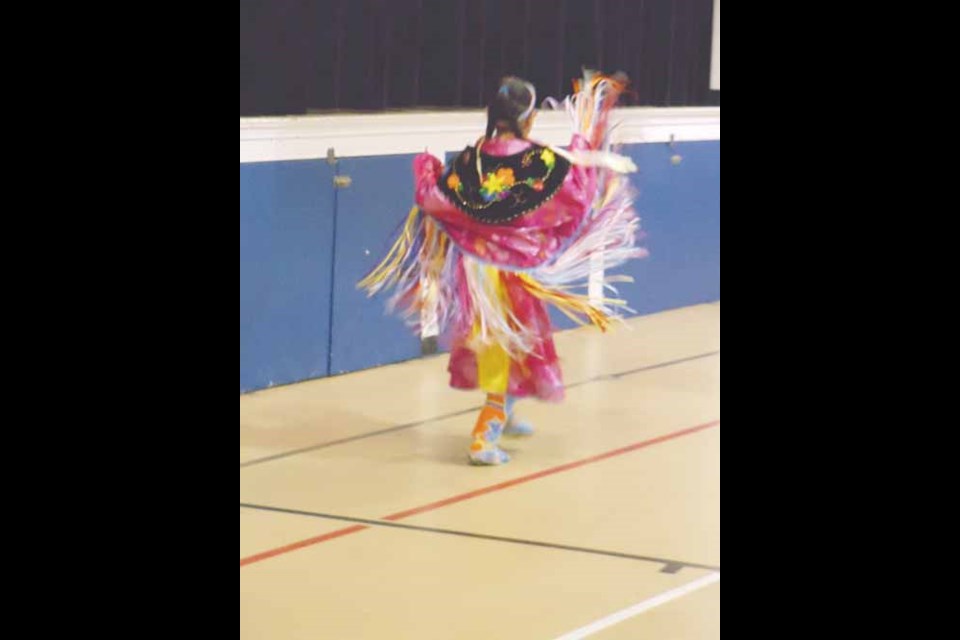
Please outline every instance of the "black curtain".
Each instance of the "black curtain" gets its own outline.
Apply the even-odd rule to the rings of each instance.
[[[519,75],[535,83],[542,97],[566,95],[583,66],[610,72],[624,71],[633,79],[632,94],[624,98],[626,104],[649,106],[703,106],[720,104],[720,94],[709,90],[714,0],[240,0],[240,116],[300,114],[311,111],[372,111],[419,108],[475,108],[484,106],[503,75]]]

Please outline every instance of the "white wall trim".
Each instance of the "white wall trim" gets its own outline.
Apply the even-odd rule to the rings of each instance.
[[[475,141],[485,128],[486,120],[483,110],[453,112],[413,112],[359,115],[338,115],[240,119],[240,164],[325,158],[330,147],[342,158],[422,153],[426,148],[439,157],[446,152],[460,150]],[[721,140],[721,108],[701,108],[627,108],[617,110],[614,117],[619,124],[615,134],[615,141],[623,144],[667,142],[674,138],[677,142]],[[551,144],[564,144],[569,141],[571,124],[566,113],[541,112],[533,133],[535,139]]]

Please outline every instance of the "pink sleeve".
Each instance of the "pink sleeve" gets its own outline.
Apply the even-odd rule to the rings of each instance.
[[[444,195],[437,184],[443,175],[443,166],[439,159],[429,154],[424,153],[417,156],[414,161],[414,177],[416,202],[423,210],[436,217],[441,218],[456,215],[459,211]]]
[[[427,195],[431,190],[436,189],[438,181],[442,175],[443,166],[439,159],[427,153],[417,155],[413,163],[415,195],[417,204],[422,207],[425,199]]]

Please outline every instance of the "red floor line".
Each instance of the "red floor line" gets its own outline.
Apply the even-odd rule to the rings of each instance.
[[[476,498],[544,478],[583,467],[679,438],[690,435],[718,426],[721,423],[717,421],[670,434],[662,437],[636,444],[592,457],[587,459],[553,468],[496,485],[457,496],[427,505],[381,518],[387,521],[400,521],[415,516]]]
[[[360,532],[370,527],[358,525],[306,540],[259,554],[240,560],[240,568],[261,562],[326,542]]]
[[[486,495],[600,462],[714,428],[720,425],[721,421],[715,421],[601,454],[579,461],[563,465],[471,492],[381,518],[381,520],[396,522]],[[249,557],[240,561],[241,568],[291,553],[326,542],[364,531],[370,526],[357,525]]]

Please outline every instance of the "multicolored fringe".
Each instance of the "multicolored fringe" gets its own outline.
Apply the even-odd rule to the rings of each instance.
[[[588,162],[598,168],[598,195],[575,240],[552,260],[532,270],[517,270],[491,265],[463,253],[444,232],[440,224],[414,207],[386,259],[357,285],[371,296],[386,290],[395,290],[388,303],[388,310],[399,313],[417,331],[425,312],[435,315],[442,335],[451,330],[458,335],[471,335],[475,348],[498,346],[513,359],[534,351],[540,335],[517,301],[532,296],[552,305],[580,325],[594,325],[604,331],[629,308],[626,301],[615,298],[592,299],[587,292],[591,275],[599,269],[611,270],[634,258],[645,257],[646,251],[636,247],[641,225],[632,206],[634,195],[627,179],[608,163]],[[588,138],[598,153],[610,156],[609,115],[625,85],[620,80],[590,73],[579,86],[579,92],[563,103],[574,118],[576,131]],[[616,294],[615,284],[630,279],[611,277],[604,280],[605,289]]]

